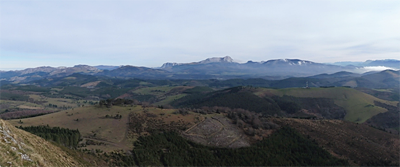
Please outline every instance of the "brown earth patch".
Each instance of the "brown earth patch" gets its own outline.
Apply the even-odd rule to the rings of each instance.
[[[242,147],[250,146],[247,136],[244,135],[241,129],[239,129],[236,125],[232,124],[228,118],[221,116],[215,116],[204,120],[190,128],[181,134],[184,136],[184,137],[195,142],[205,145],[221,147],[237,148]]]
[[[91,82],[81,85],[80,87],[92,88],[98,85],[101,81],[93,81],[95,82]]]

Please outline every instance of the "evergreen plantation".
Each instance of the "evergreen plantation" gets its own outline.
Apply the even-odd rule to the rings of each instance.
[[[81,139],[81,135],[78,130],[72,130],[64,128],[56,127],[51,127],[47,126],[31,126],[23,127],[21,126],[16,128],[19,128],[36,135],[45,139],[49,141],[52,141],[61,145],[72,148],[76,148],[78,145],[78,143]]]
[[[336,158],[332,156],[325,150],[321,148],[315,143],[305,138],[293,129],[288,127],[283,127],[268,138],[261,141],[250,147],[236,149],[212,147],[209,147],[197,144],[183,138],[177,132],[156,132],[149,136],[141,137],[135,142],[131,157],[122,157],[123,161],[117,166],[129,166],[133,165],[142,166],[305,166],[309,165],[314,166],[341,166],[348,165],[347,161]]]

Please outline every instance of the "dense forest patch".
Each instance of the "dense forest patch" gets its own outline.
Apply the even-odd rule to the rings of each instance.
[[[200,108],[204,106],[212,107],[217,106],[227,107],[232,108],[238,108],[245,109],[251,111],[268,115],[284,115],[280,110],[279,106],[276,105],[275,102],[265,98],[261,98],[246,90],[248,88],[240,87],[235,87],[205,94],[194,94],[186,96],[185,98],[179,99],[171,103],[171,105],[178,107]]]
[[[79,130],[71,130],[67,128],[53,127],[49,127],[48,125],[46,126],[31,126],[25,127],[19,126],[18,128],[26,131],[36,135],[45,139],[62,145],[67,147],[76,148],[78,145],[79,140],[80,142],[81,136]]]
[[[398,136],[394,134],[373,128],[367,125],[338,120],[310,120],[304,119],[282,118],[271,118],[270,120],[279,125],[292,127],[311,140],[315,140],[320,146],[322,146],[331,153],[338,157],[349,160],[353,164],[363,165],[374,164],[377,166],[383,166],[388,163],[398,167],[399,161],[399,149],[400,142]]]
[[[136,165],[143,166],[151,165],[162,166],[295,166],[316,165],[314,166],[337,165],[348,165],[347,161],[334,158],[326,151],[313,142],[306,139],[290,127],[283,127],[268,138],[251,147],[235,149],[211,147],[204,146],[194,143],[183,138],[176,133],[172,132],[154,133],[152,135],[138,138],[134,145],[133,155]]]

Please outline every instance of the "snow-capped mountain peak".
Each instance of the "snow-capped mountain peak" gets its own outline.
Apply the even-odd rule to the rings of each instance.
[[[234,61],[230,56],[227,56],[223,57],[218,57],[208,58],[205,60],[199,62],[200,64],[211,63],[221,62],[230,63],[234,62]]]
[[[296,59],[276,59],[274,60],[270,60],[263,62],[263,64],[270,65],[276,65],[274,64],[279,65],[277,64],[281,65],[283,64],[292,65],[296,65],[300,66],[304,65],[315,64],[314,62],[304,60]]]

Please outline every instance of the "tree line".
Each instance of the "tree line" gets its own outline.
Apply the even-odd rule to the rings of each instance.
[[[171,132],[153,133],[152,135],[139,137],[135,143],[132,151],[132,155],[123,159],[129,160],[126,164],[134,164],[140,166],[230,166],[304,166],[308,165],[317,166],[339,166],[348,165],[347,161],[333,157],[325,150],[319,147],[316,143],[306,139],[293,129],[288,127],[283,127],[274,133],[269,137],[252,146],[238,149],[210,147],[197,144],[183,138],[177,132]]]
[[[79,140],[80,142],[81,136],[79,130],[71,130],[67,128],[53,127],[49,127],[49,125],[45,125],[47,126],[30,126],[24,127],[20,126],[16,128],[18,128],[26,131],[36,135],[45,139],[49,141],[52,141],[59,144],[63,145],[67,147],[76,148],[78,145]]]

